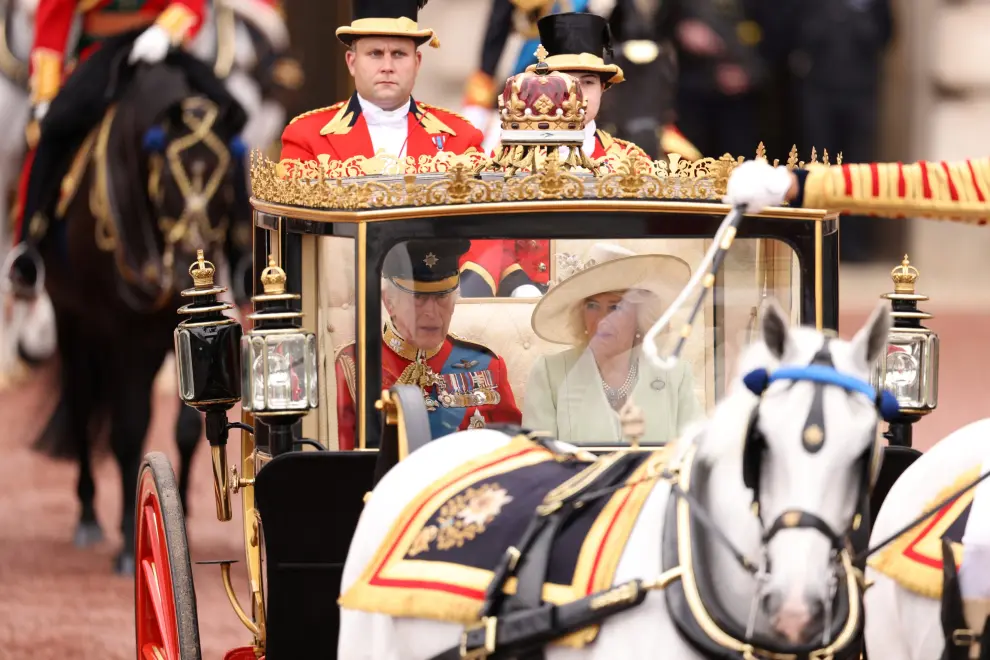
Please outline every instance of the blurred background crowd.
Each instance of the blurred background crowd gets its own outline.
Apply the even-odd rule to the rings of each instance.
[[[826,149],[833,163],[840,151],[845,162],[934,160],[982,156],[990,150],[987,127],[990,116],[990,71],[985,67],[987,44],[981,33],[990,20],[988,0],[605,0],[559,0],[547,9],[545,0],[430,0],[419,14],[420,23],[438,31],[440,49],[423,48],[423,66],[413,95],[426,102],[462,112],[469,106],[479,72],[486,70],[499,87],[534,47],[525,32],[527,12],[582,10],[596,12],[610,20],[615,60],[625,70],[627,81],[607,94],[599,124],[606,130],[636,142],[657,157],[656,123],[672,122],[704,156],[754,156],[758,142],[765,143],[768,157],[785,161],[792,145],[797,145],[802,160],[809,160],[813,146],[820,160]],[[842,227],[843,280],[866,275],[874,281],[907,251],[924,272],[938,272],[938,282],[926,281],[933,298],[954,306],[968,306],[983,293],[965,285],[990,242],[985,230],[920,221],[843,218]],[[302,54],[307,83],[300,110],[324,106],[347,96],[351,90],[341,46],[327,36],[333,26],[350,22],[350,2],[342,1],[319,6],[285,4],[295,49]],[[658,44],[655,55],[642,46],[646,41]],[[491,26],[501,20],[503,34]]]

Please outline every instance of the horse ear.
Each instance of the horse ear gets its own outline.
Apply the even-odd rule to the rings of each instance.
[[[761,311],[761,331],[762,339],[773,356],[778,360],[782,359],[787,345],[789,334],[789,321],[786,314],[774,297],[769,297],[764,300]]]
[[[867,364],[871,364],[883,354],[888,340],[888,334],[892,324],[892,319],[889,306],[885,301],[881,301],[874,310],[864,326],[855,335],[852,340],[855,354],[864,358]]]

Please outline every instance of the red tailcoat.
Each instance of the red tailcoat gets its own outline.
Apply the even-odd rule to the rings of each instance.
[[[281,160],[315,161],[319,155],[327,155],[333,161],[343,161],[359,155],[370,158],[375,155],[371,136],[356,93],[348,101],[305,113],[294,118],[283,131]],[[410,99],[406,156],[435,156],[441,150],[460,155],[472,149],[481,152],[484,135],[466,119],[448,110],[418,102]]]
[[[504,360],[485,346],[449,335],[441,347],[432,355],[427,353],[425,362],[433,373],[439,376],[443,383],[425,388],[424,393],[436,406],[428,414],[433,438],[469,428],[483,428],[487,422],[521,424],[521,413],[516,404],[510,385]],[[356,378],[355,357],[355,344],[351,343],[340,349],[335,361],[337,385],[337,414],[339,450],[354,450],[357,425],[357,415],[354,390]],[[382,347],[383,374],[381,389],[388,389],[398,381],[407,367],[413,364],[416,351],[400,339],[394,348],[391,344],[396,338],[393,334],[388,342],[383,336]],[[444,393],[454,395],[447,400]]]
[[[536,284],[545,288],[549,281],[550,271],[550,242],[544,239],[511,240],[474,240],[469,251],[462,256],[460,264],[462,271],[472,272],[482,278],[491,287],[492,295],[509,296],[516,287],[525,284]],[[599,129],[596,133],[595,146],[589,158],[601,161],[608,168],[621,157],[628,155],[650,160],[649,156],[635,144],[615,138]]]

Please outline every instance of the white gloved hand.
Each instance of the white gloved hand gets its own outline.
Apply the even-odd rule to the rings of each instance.
[[[523,284],[513,290],[511,294],[510,294],[512,298],[525,298],[542,297],[543,294],[539,288],[532,284]]]
[[[21,350],[32,359],[40,361],[45,360],[54,355],[57,347],[56,321],[52,302],[46,291],[42,289],[35,300],[31,304],[31,309],[19,331],[18,335]]]
[[[793,182],[793,174],[784,166],[773,167],[763,158],[744,162],[732,171],[727,184],[727,193],[722,201],[733,206],[744,205],[746,213],[757,213],[769,206],[779,206],[784,202]]]
[[[170,35],[165,29],[157,25],[150,25],[134,42],[129,57],[129,63],[133,64],[140,60],[150,64],[160,63],[166,56],[172,44]]]
[[[50,106],[50,101],[42,101],[35,105],[32,109],[32,118],[36,121],[41,122],[46,115],[49,110]]]

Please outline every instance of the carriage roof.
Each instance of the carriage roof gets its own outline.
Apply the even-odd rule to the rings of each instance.
[[[454,155],[444,151],[434,157],[406,158],[356,156],[345,161],[273,161],[255,151],[251,165],[252,204],[256,210],[277,216],[317,222],[368,222],[437,216],[438,207],[445,207],[441,215],[472,215],[539,210],[564,211],[629,211],[688,214],[723,214],[730,209],[721,203],[731,171],[745,159],[728,155],[689,161],[676,154],[668,154],[666,159],[649,162],[625,156],[614,160],[614,171],[594,174],[586,170],[571,170],[558,163],[555,154],[546,160],[538,171],[507,172],[483,154]],[[758,217],[818,221],[829,215],[826,210],[782,207],[764,210]],[[786,165],[791,169],[802,165],[793,149]],[[764,156],[761,144],[756,156]]]

